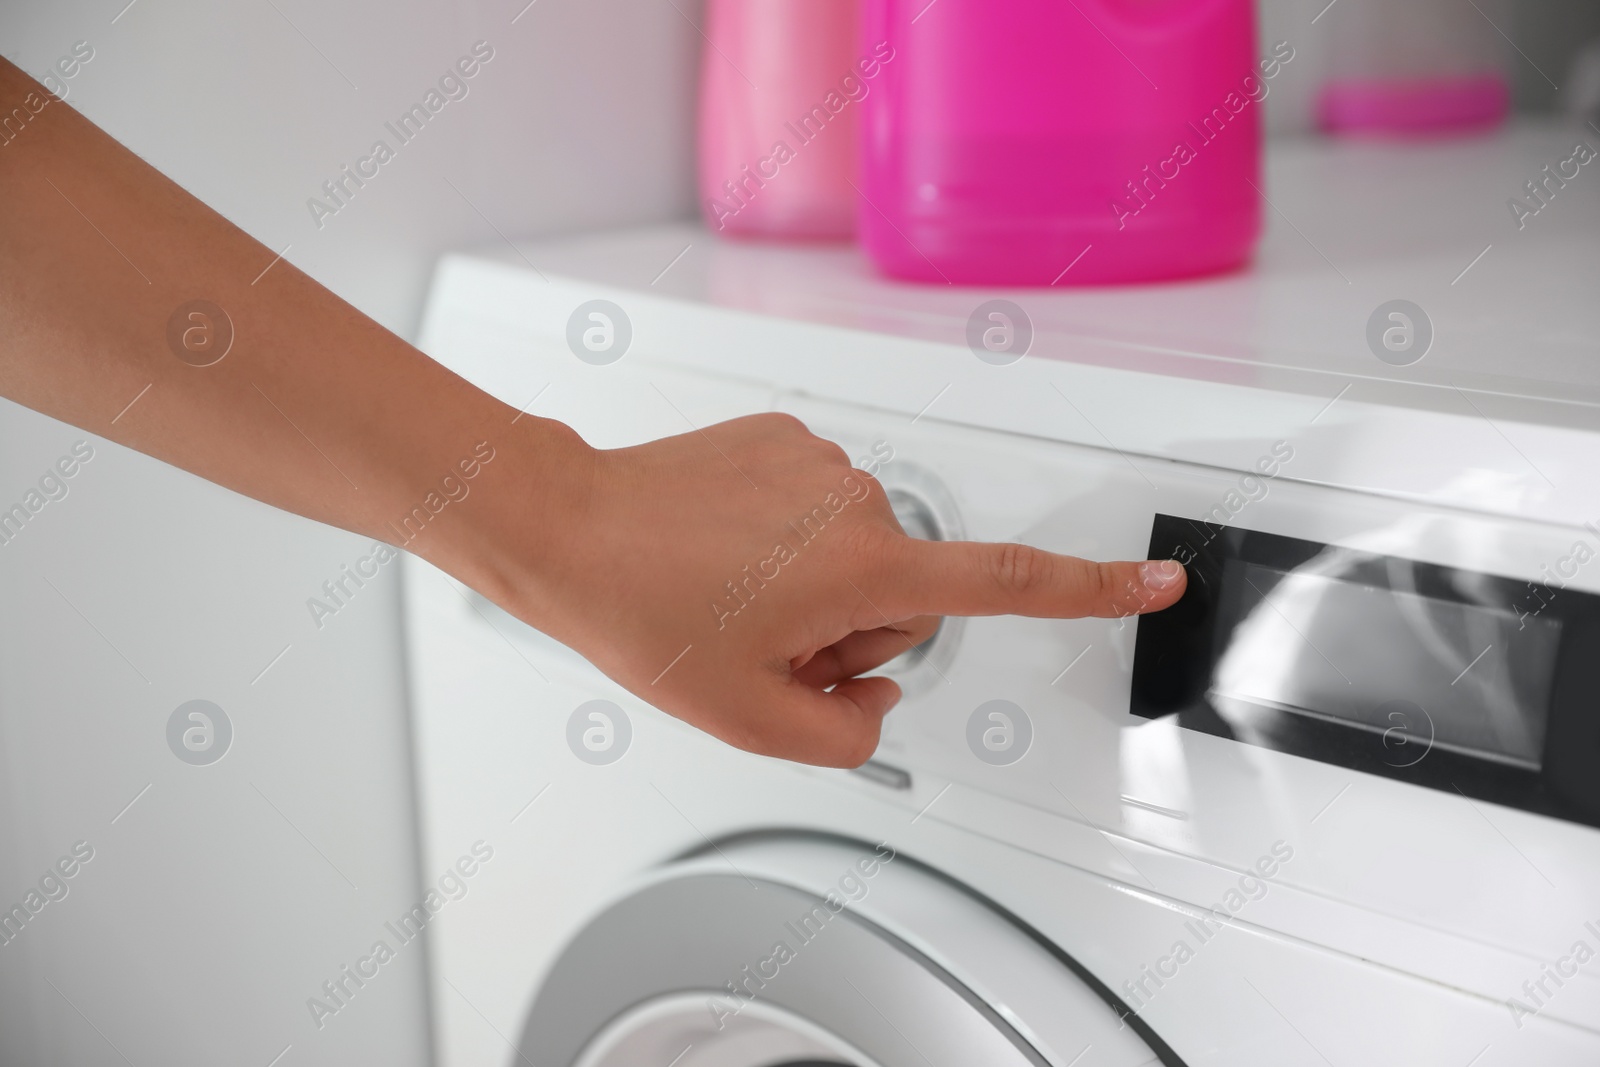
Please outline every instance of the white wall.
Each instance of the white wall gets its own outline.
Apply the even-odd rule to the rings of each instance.
[[[1329,75],[1337,38],[1360,39],[1351,33],[1353,23],[1388,27],[1377,35],[1395,48],[1403,33],[1384,12],[1406,6],[1429,10],[1428,19],[1446,12],[1461,22],[1455,35],[1478,33],[1497,47],[1513,92],[1513,108],[1520,112],[1549,113],[1558,107],[1556,84],[1565,84],[1575,53],[1586,44],[1600,39],[1600,6],[1589,0],[1482,0],[1454,5],[1422,0],[1349,0],[1330,5],[1329,0],[1256,0],[1261,51],[1266,52],[1274,42],[1289,41],[1295,49],[1295,59],[1274,82],[1266,106],[1266,131],[1271,135],[1309,134],[1316,130],[1315,102],[1321,83]],[[1417,20],[1411,20],[1409,31],[1417,31]]]
[[[323,981],[363,954],[420,895],[394,566],[318,630],[304,602],[366,547],[360,540],[253,503],[62,424],[0,401],[0,507],[10,507],[75,441],[91,440],[96,455],[0,555],[0,908],[10,908],[75,841],[88,840],[96,854],[0,954],[0,1064],[256,1064],[299,1064],[426,1063],[429,1038],[421,945],[409,945],[319,1031],[304,1003]],[[544,0],[493,2],[250,0],[225,5],[186,0],[76,0],[48,5],[0,2],[0,49],[39,77],[79,39],[91,42],[96,55],[68,85],[69,101],[195,194],[386,325],[410,335],[434,257],[445,248],[682,215],[692,209],[690,156],[697,6],[684,0]],[[495,50],[465,99],[452,102],[340,212],[317,229],[305,202],[481,39]],[[204,768],[181,763],[166,746],[165,723],[180,702],[211,699],[230,715],[237,734],[225,759]],[[382,402],[379,389],[351,404]]]

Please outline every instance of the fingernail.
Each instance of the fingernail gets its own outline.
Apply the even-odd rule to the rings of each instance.
[[[1148,561],[1140,564],[1139,571],[1141,580],[1146,587],[1153,590],[1165,590],[1175,584],[1184,571],[1180,563],[1174,560],[1164,560],[1160,561]]]

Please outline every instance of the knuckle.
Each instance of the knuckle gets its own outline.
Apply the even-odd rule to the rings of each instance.
[[[876,751],[879,743],[880,727],[876,724],[863,723],[859,728],[852,730],[837,743],[830,755],[830,763],[843,768],[856,768],[867,762]]]
[[[900,561],[896,556],[895,530],[872,520],[867,513],[859,511],[846,522],[841,524],[839,547],[842,558],[856,560],[860,565],[856,570],[859,575],[877,575],[883,567],[899,565]]]
[[[1038,589],[1048,580],[1049,558],[1031,546],[1009,543],[998,546],[986,556],[990,573],[989,577],[1002,592],[1009,595],[1022,595]]]
[[[821,442],[823,451],[831,461],[839,465],[850,467],[852,464],[849,456],[845,449],[835,442],[824,438],[816,438]]]
[[[762,729],[727,730],[722,733],[722,740],[736,748],[761,756],[839,768],[854,768],[864,764],[876,752],[879,741],[879,728],[876,724],[862,723],[829,736],[815,736],[808,741],[781,731]]]
[[[865,596],[855,596],[855,605],[846,619],[854,632],[870,632],[893,624],[880,608]]]
[[[1109,568],[1092,560],[1076,559],[1074,566],[1075,572],[1072,576],[1075,584],[1084,596],[1092,602],[1098,603],[1110,598],[1115,593]]]

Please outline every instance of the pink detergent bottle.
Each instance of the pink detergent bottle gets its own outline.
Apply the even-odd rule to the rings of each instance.
[[[699,121],[699,179],[702,213],[709,228],[717,234],[820,239],[848,239],[855,229],[857,120],[860,104],[871,87],[859,68],[855,45],[859,19],[856,0],[706,0],[707,47],[703,48]]]
[[[862,51],[883,50],[887,56],[873,93],[863,102],[858,231],[871,260],[889,276],[934,283],[1037,286],[1152,281],[1225,270],[1245,264],[1260,230],[1261,103],[1295,52],[1288,42],[1256,55],[1253,4],[1241,0],[864,0]]]

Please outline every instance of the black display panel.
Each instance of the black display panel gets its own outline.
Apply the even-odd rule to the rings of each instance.
[[[1574,590],[1165,515],[1155,516],[1148,558],[1177,558],[1188,567],[1189,587],[1176,606],[1139,618],[1130,711],[1147,719],[1177,714],[1181,726],[1308,758],[1600,827],[1600,597]]]

